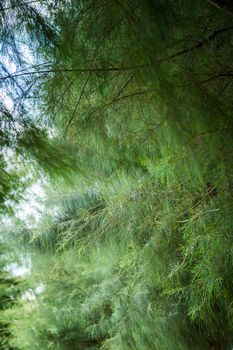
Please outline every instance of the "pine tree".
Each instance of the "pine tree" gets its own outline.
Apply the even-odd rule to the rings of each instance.
[[[83,194],[66,202],[59,217],[46,219],[41,228],[25,231],[25,237],[33,262],[31,283],[41,282],[45,289],[33,302],[25,302],[11,311],[16,321],[12,326],[13,344],[24,350],[49,349],[71,349],[146,350],[231,349],[233,340],[232,311],[232,251],[231,242],[232,220],[232,92],[232,40],[233,28],[229,2],[209,1],[180,1],[150,0],[144,1],[86,0],[80,1],[59,2],[60,7],[52,13],[53,25],[57,31],[56,43],[51,53],[45,51],[52,61],[51,66],[36,73],[43,77],[44,107],[57,131],[61,144],[68,141],[79,166],[77,173],[79,187],[84,186]],[[94,184],[98,189],[98,196],[91,199],[85,190]]]

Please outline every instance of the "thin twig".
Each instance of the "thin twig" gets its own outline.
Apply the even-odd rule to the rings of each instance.
[[[63,135],[62,139],[64,139],[66,133],[75,115],[80,104],[80,102],[85,91],[85,89],[89,80],[91,76],[91,72],[89,72],[89,74],[84,84],[78,100],[74,110],[68,122]]]

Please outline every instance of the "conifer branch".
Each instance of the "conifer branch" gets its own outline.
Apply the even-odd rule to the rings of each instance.
[[[70,69],[66,68],[62,69],[52,69],[37,71],[33,71],[18,73],[16,72],[0,78],[0,81],[4,81],[8,79],[11,79],[20,77],[31,76],[40,74],[43,75],[57,73],[70,73],[74,72],[87,73],[102,73],[106,72],[123,71],[127,71],[135,69],[140,68],[139,66],[134,66],[130,67],[119,67],[99,68],[90,68]]]
[[[173,59],[178,57],[184,54],[189,53],[197,49],[202,48],[211,41],[218,35],[231,30],[233,29],[233,25],[229,27],[224,28],[217,30],[216,30],[207,38],[201,41],[197,44],[189,48],[185,49],[182,50],[174,54],[168,56],[159,60],[158,63],[162,63],[171,59]]]

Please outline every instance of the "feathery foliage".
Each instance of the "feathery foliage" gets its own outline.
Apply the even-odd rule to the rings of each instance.
[[[7,267],[9,262],[7,258],[7,253],[9,253],[9,248],[2,242],[0,248],[1,249],[0,262],[0,348],[3,350],[16,350],[16,348],[11,346],[10,342],[12,335],[10,331],[10,325],[5,316],[5,311],[11,308],[16,305],[18,299],[23,292],[24,288],[22,281],[16,278],[11,276],[10,272],[7,271]]]
[[[179,1],[159,0],[133,1],[73,0],[59,3],[59,8],[50,12],[57,35],[52,52],[44,52],[52,61],[50,67],[37,72],[41,80],[43,110],[56,128],[61,144],[67,142],[79,168],[76,175],[81,188],[74,188],[74,194],[64,202],[59,214],[47,216],[39,228],[26,230],[22,240],[31,254],[32,266],[30,282],[35,290],[39,282],[45,289],[32,300],[21,300],[21,305],[8,311],[13,337],[12,344],[22,350],[51,349],[166,350],[213,349],[229,350],[233,346],[232,283],[232,191],[233,187],[232,158],[233,152],[232,131],[232,77],[233,27],[229,1],[198,1],[194,4],[189,0]]]

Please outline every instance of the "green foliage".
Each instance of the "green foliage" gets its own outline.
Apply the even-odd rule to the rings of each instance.
[[[32,265],[30,284],[33,291],[40,283],[45,289],[35,295],[34,300],[21,300],[20,305],[8,311],[13,337],[12,344],[23,350],[56,349],[161,350],[218,349],[230,349],[233,343],[232,304],[232,247],[231,243],[233,174],[231,168],[233,151],[232,134],[232,18],[208,1],[197,1],[196,6],[190,1],[120,1],[87,0],[60,2],[57,10],[52,10],[51,17],[58,34],[53,52],[44,52],[53,62],[46,70],[39,70],[38,75],[44,77],[41,82],[43,110],[56,128],[61,145],[66,144],[77,165],[78,194],[68,197],[58,213],[47,216],[37,229],[27,229],[21,238],[31,255]],[[30,148],[38,163],[52,171],[61,170],[57,162],[52,168],[50,152],[41,154],[42,143],[37,129],[31,128],[26,137],[19,138],[20,147]]]
[[[67,172],[71,173],[77,168],[72,155],[67,155],[63,147],[58,145],[57,141],[48,137],[48,129],[45,123],[45,118],[38,114],[41,103],[40,90],[43,77],[38,77],[38,70],[48,67],[47,62],[41,64],[42,54],[44,59],[46,52],[54,46],[56,39],[56,30],[51,25],[48,18],[43,14],[49,5],[47,1],[26,2],[22,0],[3,0],[0,5],[0,56],[1,60],[0,69],[0,214],[11,214],[16,203],[20,200],[25,189],[32,179],[32,173],[42,173],[50,176],[62,178],[66,177],[70,178],[72,174],[67,176]]]
[[[0,348],[3,350],[16,350],[16,348],[11,346],[10,343],[12,335],[10,331],[10,324],[5,316],[5,312],[17,304],[17,300],[23,291],[23,285],[21,281],[16,278],[11,276],[9,272],[7,272],[7,266],[9,262],[7,258],[7,251],[9,254],[9,247],[6,247],[2,242],[0,248],[1,249],[0,260]]]
[[[50,228],[33,233],[30,249],[34,251],[33,258],[32,286],[40,282],[45,286],[44,292],[34,301],[25,303],[12,314],[17,318],[12,331],[16,336],[15,345],[22,349],[70,349],[169,349],[204,349],[211,340],[224,344],[231,340],[232,333],[230,304],[232,299],[232,288],[230,275],[232,271],[231,246],[226,238],[230,236],[231,222],[225,221],[232,209],[228,207],[221,214],[219,209],[227,194],[199,196],[199,200],[191,207],[191,202],[195,196],[182,189],[174,191],[149,183],[142,183],[137,190],[129,187],[122,197],[106,198],[104,205],[99,206],[99,199],[89,194],[66,202],[63,210],[56,220],[50,224]],[[97,212],[92,210],[96,207],[100,208]],[[54,247],[56,252],[52,254]]]

